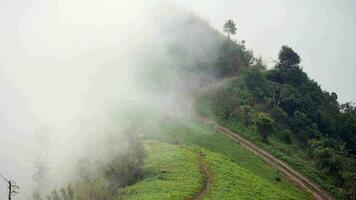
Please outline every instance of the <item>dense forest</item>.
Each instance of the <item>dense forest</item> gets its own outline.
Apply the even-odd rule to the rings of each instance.
[[[340,104],[337,100],[337,94],[324,91],[317,82],[309,78],[300,65],[301,58],[293,49],[283,45],[278,55],[278,60],[272,69],[267,69],[261,58],[254,58],[252,52],[246,50],[243,42],[236,42],[227,37],[216,66],[219,77],[223,83],[221,87],[212,89],[202,95],[198,103],[199,111],[203,114],[213,117],[220,122],[239,131],[238,127],[250,130],[259,136],[255,138],[253,134],[244,134],[248,138],[253,139],[263,147],[319,183],[322,187],[340,198],[354,199],[356,194],[356,107],[352,102]]]

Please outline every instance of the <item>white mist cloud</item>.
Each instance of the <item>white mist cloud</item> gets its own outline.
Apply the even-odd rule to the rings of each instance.
[[[15,0],[13,1],[0,1],[0,171],[3,175],[15,179],[21,187],[21,194],[14,199],[22,199],[29,195],[33,188],[31,178],[33,171],[33,162],[39,157],[45,157],[49,164],[51,181],[57,182],[71,176],[71,168],[78,157],[105,151],[105,142],[112,132],[120,133],[125,126],[120,124],[122,119],[115,118],[114,113],[127,113],[131,107],[148,108],[157,111],[170,111],[174,114],[182,112],[180,108],[190,106],[180,100],[188,96],[186,90],[193,88],[198,81],[188,83],[181,79],[180,69],[194,66],[194,58],[207,61],[214,58],[213,53],[210,57],[205,53],[194,51],[196,45],[192,39],[198,36],[203,40],[201,27],[197,26],[182,34],[176,30],[186,18],[186,13],[171,6],[163,6],[157,1],[148,3],[142,0],[130,1],[84,1]],[[178,44],[189,50],[191,56],[181,61],[172,55],[168,47]],[[49,148],[41,148],[41,139],[38,135],[41,130],[46,130]],[[204,51],[213,52],[217,46],[216,42],[205,37],[207,45]],[[0,184],[0,200],[6,192],[5,186]],[[120,136],[116,142],[120,144]]]
[[[66,24],[80,25],[109,26],[123,26],[132,25],[132,23],[136,23],[138,19],[142,19],[142,17],[147,11],[147,7],[149,3],[152,4],[152,1],[138,0],[127,1],[123,0],[92,0],[88,1],[84,0],[63,0],[58,2],[59,16],[61,23]]]

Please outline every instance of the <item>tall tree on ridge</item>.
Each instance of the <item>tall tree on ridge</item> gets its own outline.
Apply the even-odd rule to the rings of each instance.
[[[230,39],[230,34],[234,35],[235,33],[236,35],[236,29],[237,31],[236,24],[233,20],[230,19],[226,21],[223,27],[224,29],[224,33],[225,31]]]

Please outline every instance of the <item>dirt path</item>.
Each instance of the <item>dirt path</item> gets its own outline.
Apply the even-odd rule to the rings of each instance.
[[[230,138],[235,141],[240,143],[240,144],[260,157],[273,167],[278,169],[281,172],[286,175],[289,180],[303,190],[309,192],[313,194],[314,199],[319,200],[334,200],[334,198],[309,179],[287,165],[287,164],[260,148],[250,141],[241,137],[240,135],[234,132],[227,128],[217,124],[209,119],[195,116],[197,120],[205,124],[212,125],[214,129]]]
[[[202,200],[206,195],[209,191],[212,183],[212,174],[208,167],[203,154],[199,152],[198,157],[199,167],[203,175],[204,181],[203,179],[203,184],[200,190],[191,200]]]

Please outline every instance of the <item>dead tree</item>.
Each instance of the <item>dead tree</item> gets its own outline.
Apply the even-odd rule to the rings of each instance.
[[[7,179],[3,176],[0,173],[0,177],[6,182],[8,190],[8,200],[11,200],[14,195],[19,193],[19,189],[20,189],[15,182],[15,181]]]

